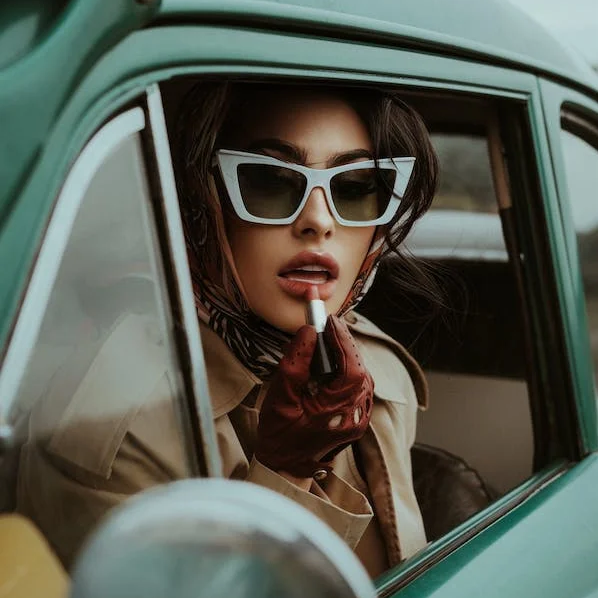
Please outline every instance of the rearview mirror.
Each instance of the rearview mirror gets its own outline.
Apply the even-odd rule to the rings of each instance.
[[[216,479],[196,479],[179,481],[147,491],[132,498],[112,513],[87,544],[74,568],[71,598],[305,598],[373,598],[376,594],[373,584],[359,560],[343,541],[321,521],[298,504],[270,490],[246,482]]]

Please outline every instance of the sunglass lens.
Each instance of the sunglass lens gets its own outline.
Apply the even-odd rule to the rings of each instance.
[[[289,217],[296,211],[305,192],[307,182],[305,176],[300,173],[287,168],[272,165],[250,164],[240,164],[237,171],[240,190],[245,207],[250,214],[257,217],[268,219],[277,219]]]
[[[342,218],[349,221],[360,222],[377,219],[384,214],[392,197],[396,173],[396,169],[363,168],[339,173],[331,179],[330,186],[335,207]]]

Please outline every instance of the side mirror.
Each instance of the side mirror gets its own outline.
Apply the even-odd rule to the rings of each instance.
[[[71,598],[302,598],[374,598],[377,592],[358,558],[335,533],[300,505],[272,491],[247,482],[218,479],[194,479],[180,481],[152,489],[132,498],[112,513],[87,544],[74,568]]]

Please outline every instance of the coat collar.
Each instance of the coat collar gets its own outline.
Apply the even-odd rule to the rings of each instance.
[[[375,380],[376,404],[368,430],[359,442],[373,503],[379,518],[388,556],[392,567],[408,556],[426,542],[422,524],[410,477],[406,479],[404,473],[411,468],[402,461],[409,458],[409,449],[399,450],[397,442],[410,444],[409,438],[414,431],[407,429],[397,436],[396,421],[390,414],[394,412],[392,402],[407,402],[401,387],[400,365],[395,360],[389,376],[389,350],[398,357],[405,368],[405,381],[407,373],[413,384],[410,391],[413,401],[413,387],[420,408],[427,407],[427,387],[423,373],[418,364],[401,345],[386,335],[364,317],[351,313],[346,316],[346,321],[362,352],[367,366]],[[261,385],[261,381],[240,363],[217,334],[200,322],[202,342],[214,417],[219,418],[236,408],[256,386]],[[381,353],[368,349],[368,345],[374,345]],[[400,521],[401,531],[400,538],[397,532]]]
[[[261,384],[261,380],[239,362],[225,343],[218,335],[202,322],[200,320],[200,329],[210,395],[214,417],[217,418],[231,411],[240,404],[254,387]]]
[[[236,358],[222,339],[200,320],[200,328],[209,389],[214,417],[217,418],[231,411],[241,403],[253,388],[262,384],[261,380],[250,371]],[[395,353],[407,370],[414,386],[418,403],[421,409],[426,409],[428,404],[428,388],[423,372],[415,360],[402,345],[384,333],[366,318],[351,311],[345,318],[348,326],[359,344],[360,338],[379,340]],[[367,366],[375,380],[378,389],[377,398],[392,400],[397,393],[393,384],[385,384],[384,365],[374,359],[370,360],[364,355]],[[379,368],[380,374],[376,373]]]
[[[429,398],[428,384],[423,371],[418,363],[405,347],[381,330],[367,318],[355,312],[349,312],[345,317],[347,325],[358,342],[363,337],[380,341],[396,355],[405,367],[413,384],[415,391],[419,408],[424,411],[428,408]],[[366,356],[366,364],[375,381],[378,388],[382,393],[381,398],[393,399],[388,398],[396,393],[396,382],[389,381],[384,385],[388,387],[382,390],[380,382],[387,380],[388,376],[377,376],[378,370],[380,374],[389,373],[384,371],[385,364],[375,360],[368,364]]]

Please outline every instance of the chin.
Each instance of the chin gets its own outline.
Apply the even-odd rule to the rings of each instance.
[[[277,308],[274,312],[270,309],[266,310],[254,310],[254,312],[271,325],[285,332],[293,335],[303,326],[307,324],[306,313],[306,302],[293,301],[284,296],[283,300],[276,304]],[[338,301],[334,296],[325,302],[327,314],[336,314],[342,305],[342,301]],[[287,317],[281,317],[281,314],[287,314]]]
[[[281,330],[285,332],[293,335],[303,326],[307,324],[305,317],[300,320],[294,320],[290,321],[286,320],[282,322],[272,324]]]
[[[307,323],[306,320],[305,310],[303,306],[299,307],[295,306],[292,307],[280,305],[274,313],[270,310],[265,311],[261,310],[253,310],[261,319],[282,331],[291,334],[295,334],[299,328]],[[280,317],[284,313],[289,314],[288,317]]]

